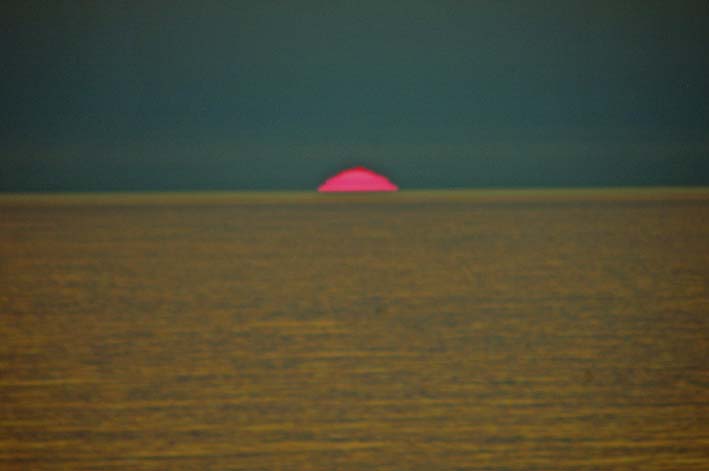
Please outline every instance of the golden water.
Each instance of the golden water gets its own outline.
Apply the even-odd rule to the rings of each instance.
[[[375,195],[362,198],[295,196],[145,196],[140,199],[87,196],[79,199],[7,197],[0,205],[0,469],[245,469],[363,470],[708,469],[709,459],[709,196],[660,194],[648,197],[606,191],[591,197],[575,194],[493,194]]]

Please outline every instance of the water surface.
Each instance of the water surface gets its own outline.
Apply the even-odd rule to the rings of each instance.
[[[421,193],[345,196],[302,194],[0,197],[0,469],[237,469],[370,470],[705,469],[709,462],[709,192],[648,191]]]

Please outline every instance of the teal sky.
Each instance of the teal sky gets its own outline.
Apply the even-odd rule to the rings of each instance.
[[[530,1],[256,1],[167,2],[17,1],[0,5],[0,51],[3,63],[0,85],[0,191],[188,190],[193,189],[309,189],[343,167],[361,164],[385,173],[403,188],[658,185],[709,185],[709,3],[705,1]]]

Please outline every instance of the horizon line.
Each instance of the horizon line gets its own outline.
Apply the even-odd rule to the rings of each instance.
[[[564,187],[486,188],[407,189],[391,192],[358,192],[320,193],[316,189],[308,190],[197,190],[81,191],[57,192],[47,191],[25,192],[0,192],[0,205],[46,204],[51,205],[138,205],[145,204],[168,205],[186,203],[205,205],[217,205],[247,203],[260,203],[337,202],[355,201],[364,202],[386,202],[467,201],[471,202],[510,201],[557,201],[561,200],[580,201],[638,200],[642,201],[667,199],[680,200],[698,200],[709,199],[709,186],[609,186],[605,187]]]

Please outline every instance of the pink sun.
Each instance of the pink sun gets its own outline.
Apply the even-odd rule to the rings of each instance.
[[[361,166],[347,169],[326,180],[318,189],[319,192],[388,192],[397,191],[398,187],[394,184],[386,177]]]

